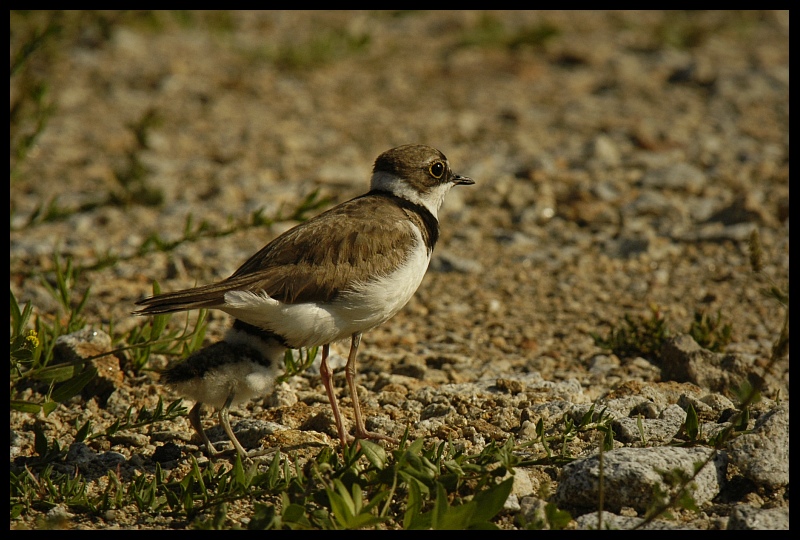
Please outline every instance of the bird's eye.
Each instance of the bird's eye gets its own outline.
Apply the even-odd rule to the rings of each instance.
[[[443,163],[439,161],[437,161],[430,166],[429,171],[432,176],[437,179],[440,179],[444,173],[445,167]]]

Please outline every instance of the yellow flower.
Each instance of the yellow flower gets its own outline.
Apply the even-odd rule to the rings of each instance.
[[[36,349],[40,344],[37,334],[35,330],[28,330],[25,340],[27,345],[32,349]]]

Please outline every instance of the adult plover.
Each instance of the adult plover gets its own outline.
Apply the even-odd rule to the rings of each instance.
[[[136,314],[151,315],[203,308],[219,309],[235,317],[233,326],[223,340],[234,345],[242,344],[255,352],[239,363],[234,357],[208,368],[206,360],[198,361],[197,369],[184,368],[190,375],[181,382],[178,389],[199,402],[207,401],[220,409],[220,422],[239,392],[250,395],[263,391],[274,367],[280,364],[284,349],[322,346],[320,372],[342,445],[354,439],[346,431],[333,388],[332,372],[328,364],[329,344],[350,337],[351,343],[345,373],[353,402],[356,438],[381,439],[394,442],[393,438],[366,430],[356,388],[356,357],[362,333],[387,321],[408,302],[421,283],[439,235],[438,212],[448,191],[454,186],[475,184],[472,179],[455,174],[443,152],[425,145],[404,145],[384,152],[375,160],[369,192],[339,205],[281,234],[249,259],[227,279],[212,284],[143,299],[136,304],[144,306]],[[198,429],[199,408],[191,421]],[[238,363],[238,368],[224,367],[225,363]],[[228,375],[218,376],[223,368]],[[253,354],[262,356],[253,362]]]

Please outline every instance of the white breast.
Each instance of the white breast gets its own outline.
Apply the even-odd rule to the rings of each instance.
[[[430,253],[426,246],[418,229],[414,227],[416,242],[404,264],[390,274],[365,283],[340,297],[332,306],[339,317],[348,320],[350,324],[345,332],[345,337],[355,332],[372,328],[387,321],[406,305],[418,288],[427,270],[430,260]]]
[[[405,262],[391,273],[357,285],[331,302],[310,302],[298,304],[284,304],[264,294],[238,291],[229,292],[225,296],[226,306],[219,308],[245,322],[275,332],[284,338],[291,348],[319,346],[350,337],[353,333],[366,331],[387,321],[406,305],[421,283],[430,262],[430,254],[418,229],[414,225],[415,241]]]

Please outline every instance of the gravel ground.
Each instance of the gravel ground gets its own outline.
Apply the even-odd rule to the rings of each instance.
[[[578,418],[595,402],[615,415],[621,480],[607,480],[606,508],[617,527],[631,527],[646,509],[640,493],[653,493],[652,469],[688,465],[706,450],[667,447],[692,403],[709,431],[726,425],[738,376],[765,366],[785,316],[779,305],[760,291],[772,282],[788,290],[789,12],[237,12],[183,13],[73,13],[65,16],[58,46],[33,55],[25,72],[11,77],[11,103],[21,102],[32,78],[46,76],[51,111],[39,136],[24,158],[14,154],[15,133],[32,133],[36,123],[32,112],[12,129],[11,176],[10,288],[20,302],[33,302],[39,316],[53,318],[58,304],[30,273],[52,269],[53,252],[86,266],[112,252],[124,258],[112,266],[82,275],[76,289],[92,291],[84,312],[91,328],[113,328],[118,336],[143,322],[129,313],[157,279],[165,292],[227,277],[248,257],[294,221],[183,244],[170,252],[129,257],[153,232],[170,241],[182,236],[188,215],[221,229],[263,207],[265,217],[290,210],[315,189],[335,204],[365,192],[375,156],[399,144],[422,143],[442,149],[457,173],[473,177],[477,184],[452,190],[440,214],[442,234],[428,274],[412,301],[393,320],[363,336],[359,382],[370,428],[398,436],[410,425],[411,435],[435,441],[450,438],[472,453],[492,440],[533,440],[536,421],[553,428],[565,413]],[[660,526],[698,529],[788,527],[788,358],[775,365],[750,422],[754,430],[724,451],[696,492],[700,513],[685,512]],[[604,335],[625,316],[649,316],[654,305],[677,334],[689,327],[695,312],[720,313],[733,329],[727,356],[699,350],[692,340],[675,339],[672,357],[677,364],[694,366],[683,377],[641,358],[620,358],[596,346],[592,333]],[[281,426],[253,444],[309,449],[337,444],[322,386],[312,369],[233,417]],[[565,466],[522,469],[507,514],[531,517],[541,510],[543,494],[574,515],[576,527],[591,527],[593,440],[576,440],[571,453],[588,459]],[[153,407],[159,395],[174,400],[151,373],[135,377],[123,363],[109,400],[74,400],[42,420],[50,437],[70,439],[75,419],[108,426],[131,405]],[[158,436],[139,434],[92,450],[92,456],[118,454],[125,466],[147,468],[165,439],[190,448],[191,427],[183,417]],[[12,459],[33,454],[32,417],[11,412]],[[118,513],[96,523],[73,517],[71,527],[163,528],[179,526]],[[753,228],[760,232],[765,264],[761,277],[750,272],[747,243]],[[11,14],[11,49],[15,52],[38,16]],[[69,214],[62,220],[30,220],[35,209],[52,201]],[[625,437],[626,421],[645,417],[648,445]],[[217,341],[230,323],[223,313],[211,313],[207,341]],[[145,205],[145,189],[161,198],[161,205]],[[346,414],[349,406],[343,377],[338,382]],[[333,348],[346,356],[346,343]]]

